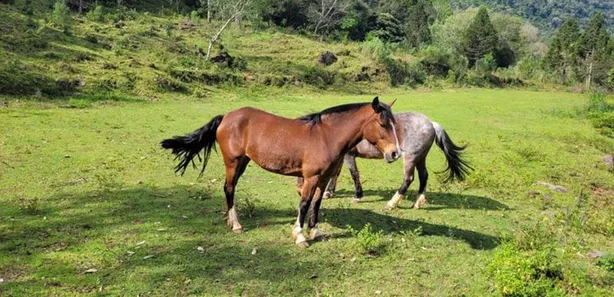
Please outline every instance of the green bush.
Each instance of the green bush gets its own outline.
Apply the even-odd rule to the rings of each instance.
[[[67,5],[66,0],[57,0],[54,6],[53,12],[51,17],[51,21],[53,25],[67,33],[69,31],[71,24],[71,20],[70,11]]]
[[[594,93],[590,95],[588,103],[586,109],[587,115],[594,127],[600,131],[604,135],[609,137],[614,138],[614,105],[609,103],[607,100],[607,97],[602,94]]]
[[[507,242],[499,246],[488,268],[490,274],[498,292],[503,296],[525,297],[542,296],[565,296],[565,294],[557,285],[558,281],[563,278],[562,270],[560,261],[557,257],[553,246],[545,246],[536,250],[532,249],[528,250],[519,248],[514,242]]]
[[[97,3],[95,8],[87,13],[87,18],[93,21],[100,22],[104,22],[105,20],[105,9],[103,5]]]
[[[303,72],[299,80],[311,85],[315,86],[315,87],[323,89],[330,85],[333,85],[335,82],[335,73],[318,67],[310,67]]]
[[[614,272],[614,254],[609,254],[598,260],[597,265],[601,267],[610,272]]]
[[[556,236],[552,229],[540,223],[531,227],[524,229],[512,239],[505,239],[497,249],[487,269],[492,278],[498,292],[503,296],[525,297],[542,296],[565,296],[559,285],[564,278],[562,261],[555,249],[556,243]]]
[[[382,231],[374,232],[370,223],[366,223],[361,230],[354,230],[351,226],[347,227],[352,235],[356,240],[354,247],[356,250],[362,253],[374,255],[380,253],[385,245],[384,244],[384,236]]]

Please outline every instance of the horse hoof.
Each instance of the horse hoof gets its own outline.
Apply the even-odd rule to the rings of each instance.
[[[325,239],[325,234],[320,231],[320,230],[316,228],[317,229],[312,229],[310,232],[310,238],[313,240],[321,240]]]
[[[242,227],[238,228],[235,229],[234,227],[232,230],[233,232],[238,234],[241,233],[242,233],[243,229],[242,231]]]
[[[392,206],[387,204],[384,208],[384,211],[389,211],[393,210],[396,206]]]
[[[327,199],[332,197],[332,193],[328,191],[325,191],[323,195],[323,199]]]
[[[295,240],[295,244],[300,247],[303,248],[308,247],[309,245],[307,242],[307,241],[303,234],[299,233],[293,233],[293,239]]]
[[[413,209],[420,209],[421,207],[422,206],[418,203],[415,203],[413,207]]]
[[[356,204],[360,202],[361,200],[361,198],[353,198],[352,203]]]

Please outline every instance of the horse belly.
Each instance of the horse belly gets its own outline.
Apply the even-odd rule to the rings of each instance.
[[[262,168],[270,172],[284,175],[297,176],[302,176],[301,163],[300,158],[296,158],[293,156],[285,154],[276,154],[270,151],[261,153],[262,152],[249,152],[248,150],[247,154],[250,159]]]

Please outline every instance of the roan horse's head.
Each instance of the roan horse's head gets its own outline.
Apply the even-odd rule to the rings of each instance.
[[[390,105],[381,104],[377,96],[373,100],[371,105],[375,114],[371,117],[363,127],[363,137],[370,143],[376,146],[384,155],[384,159],[388,162],[392,162],[399,158],[401,153],[401,150],[395,127],[395,120],[390,108],[394,104],[394,100]]]

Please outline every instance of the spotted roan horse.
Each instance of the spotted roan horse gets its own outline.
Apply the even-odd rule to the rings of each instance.
[[[258,109],[246,107],[215,117],[207,124],[193,132],[184,136],[177,136],[160,142],[163,148],[172,150],[179,162],[175,168],[177,172],[183,174],[195,157],[201,158],[199,153],[204,150],[203,164],[201,174],[203,174],[212,150],[217,142],[220,148],[224,162],[226,177],[224,187],[227,224],[236,233],[242,232],[242,227],[239,222],[234,201],[235,186],[251,160],[266,170],[278,174],[301,177],[305,181],[302,187],[297,219],[292,234],[293,241],[300,247],[308,246],[306,238],[302,233],[306,215],[311,209],[308,224],[310,237],[315,240],[323,235],[317,226],[322,194],[328,182],[341,166],[344,156],[363,139],[376,146],[383,154],[383,158],[390,162],[396,160],[400,154],[399,143],[396,136],[395,121],[389,105],[382,104],[377,97],[372,102],[341,105],[295,119],[290,119],[274,115]]]
[[[468,172],[473,169],[460,155],[467,146],[458,146],[454,144],[444,129],[437,123],[432,121],[423,114],[411,112],[395,114],[397,132],[401,146],[404,164],[404,179],[400,187],[391,200],[388,201],[385,208],[389,210],[395,208],[405,196],[407,190],[414,178],[414,172],[417,168],[420,183],[419,188],[419,196],[413,206],[416,210],[426,202],[425,193],[428,177],[428,172],[426,166],[426,158],[434,141],[443,151],[447,161],[447,169],[448,175],[445,181],[450,182],[456,179],[463,180]],[[348,167],[355,185],[355,197],[353,202],[359,202],[364,195],[355,158],[382,159],[382,154],[378,149],[367,142],[361,141],[356,147],[352,148],[344,158],[344,162]],[[336,187],[336,183],[341,167],[331,179],[324,194],[324,199],[332,196]]]

